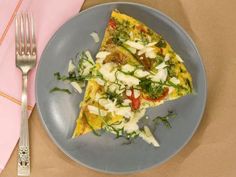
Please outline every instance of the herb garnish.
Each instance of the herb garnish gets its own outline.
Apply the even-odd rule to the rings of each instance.
[[[49,93],[56,92],[64,92],[68,94],[71,94],[71,91],[68,89],[61,88],[57,87],[55,87],[49,91],[51,92]]]
[[[108,124],[106,123],[103,129],[104,129],[109,132],[112,132],[116,134],[116,138],[115,136],[116,139],[120,138],[124,138],[129,141],[133,140],[138,137],[139,133],[135,131],[129,133],[124,130],[124,127],[120,128],[116,128],[115,125],[118,125],[121,123],[122,122],[118,122],[119,123],[119,124],[117,124],[117,121],[116,123],[110,124]]]
[[[190,92],[192,93],[192,87],[191,83],[187,77],[186,82],[189,87]]]
[[[169,119],[175,118],[176,116],[176,114],[172,111],[168,111],[168,114],[165,116],[157,116],[157,117],[153,119],[153,123],[154,122],[156,126],[162,124],[167,128],[172,128],[171,123],[170,125]]]
[[[140,84],[139,82],[139,86],[143,89],[142,90],[145,92],[152,98],[154,99],[159,97],[163,94],[164,88],[163,89],[163,84],[159,83],[155,83],[149,79],[141,79]]]
[[[165,40],[161,38],[156,45],[157,47],[161,48],[165,48],[167,44],[166,44]]]
[[[141,40],[144,45],[147,45],[149,42],[148,37],[147,39],[146,33],[142,32],[140,33],[141,37]]]
[[[132,29],[132,26],[131,26],[129,21],[125,20],[124,20],[121,22],[120,22],[114,18],[112,18],[116,23],[117,24],[115,29],[112,34],[113,38],[112,36],[112,40],[115,44],[120,45],[122,45],[122,43],[129,39],[129,34],[128,32],[131,27]]]
[[[181,88],[183,90],[188,90],[188,88],[184,87],[183,86],[179,84],[177,85],[172,82],[169,80],[165,82],[165,85],[168,86],[175,87],[173,88],[177,89],[178,93],[179,92]],[[188,79],[187,78],[187,80],[188,80]],[[191,90],[191,87],[190,88]]]
[[[68,75],[60,75],[62,74],[58,72],[54,73],[54,77],[59,81],[63,81],[76,82],[82,85],[88,80],[92,77],[93,77],[93,74],[92,74],[94,66],[94,61],[93,63],[92,59],[89,59],[85,52],[80,53],[76,54],[76,58],[80,59],[79,60],[79,62],[77,66],[77,70],[75,69],[74,71],[68,72]],[[61,89],[57,87],[55,87],[49,92],[59,91],[63,91],[68,93],[71,94],[71,92],[67,89]],[[88,69],[89,66],[89,71]]]
[[[87,124],[88,124],[92,131],[96,136],[101,136],[101,134],[99,134],[89,122],[89,121],[85,113],[83,115],[85,119]]]
[[[117,104],[122,104],[123,102],[123,97],[119,94],[118,94],[115,92],[107,91],[105,94],[107,98],[113,101],[114,103],[115,99]]]
[[[55,74],[54,72],[54,77],[59,81],[68,81],[72,82],[74,81],[78,81],[78,82],[83,80],[85,79],[83,79],[78,76],[77,77],[75,72],[70,72],[68,76],[64,75],[62,75],[58,72],[56,72]]]
[[[162,63],[164,61],[164,57],[161,55],[157,55],[155,59],[156,59],[157,63],[158,64]]]

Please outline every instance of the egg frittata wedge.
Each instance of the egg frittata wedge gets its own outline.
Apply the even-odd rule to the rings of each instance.
[[[103,40],[99,51],[96,56],[95,66],[92,72],[92,76],[87,85],[83,102],[81,104],[81,108],[73,135],[73,137],[77,137],[91,131],[97,132],[98,129],[103,129],[117,134],[118,136],[124,132],[130,136],[139,136],[156,147],[158,144],[147,127],[140,131],[137,123],[141,117],[143,117],[147,108],[159,105],[166,101],[176,99],[191,93],[193,88],[191,75],[186,68],[183,61],[179,55],[175,53],[169,44],[162,37],[145,25],[137,20],[127,15],[114,10],[111,15],[109,22],[106,28]]]

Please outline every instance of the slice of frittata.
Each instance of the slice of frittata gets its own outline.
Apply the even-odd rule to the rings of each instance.
[[[142,23],[135,19],[127,15],[121,13],[116,10],[112,12],[99,52],[96,54],[96,65],[93,71],[93,77],[88,82],[85,94],[84,100],[81,104],[81,110],[77,120],[77,124],[74,132],[73,137],[79,136],[88,132],[97,130],[103,128],[118,135],[124,133],[133,136],[139,135],[144,139],[157,146],[154,140],[148,140],[147,131],[141,131],[137,124],[138,120],[143,116],[147,108],[159,105],[166,101],[176,99],[192,92],[192,79],[190,74],[187,70],[181,57],[173,51],[171,47],[162,37]]]

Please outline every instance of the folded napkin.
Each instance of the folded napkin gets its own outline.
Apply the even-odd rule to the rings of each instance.
[[[15,66],[15,49],[14,32],[15,28],[14,23],[14,17],[16,13],[27,10],[33,14],[35,22],[36,37],[37,41],[38,61],[42,52],[47,42],[55,31],[67,20],[78,12],[82,5],[84,0],[18,0],[1,0],[0,3],[0,77],[0,148],[0,172],[5,166],[19,138],[21,103],[21,73]],[[35,69],[30,73],[28,85],[28,102],[29,104],[28,109],[30,113],[35,103],[34,88]]]

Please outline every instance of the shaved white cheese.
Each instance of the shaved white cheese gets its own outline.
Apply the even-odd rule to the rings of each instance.
[[[104,79],[109,81],[114,82],[116,79],[115,75],[116,71],[116,69],[113,69],[117,66],[116,65],[115,63],[107,63],[103,65],[102,65],[100,69],[99,70],[99,71],[103,76]]]
[[[134,94],[134,98],[138,98],[140,95],[140,91],[136,89],[133,90]]]
[[[164,58],[164,61],[168,61],[170,58],[170,54],[167,53]]]
[[[155,49],[152,47],[146,47],[146,48],[145,52],[148,53],[146,52],[151,52]]]
[[[121,89],[121,86],[115,83],[111,83],[108,87],[108,90],[112,92],[114,92],[118,94],[122,93],[122,92],[125,90]]]
[[[175,77],[172,77],[170,80],[173,84],[178,85],[180,82],[180,80]]]
[[[137,121],[139,121],[144,115],[146,111],[146,109],[141,109],[137,111],[136,110],[134,117],[136,120]]]
[[[132,39],[132,41],[141,43],[142,42],[140,38],[135,37],[133,41]]]
[[[180,62],[184,62],[181,57],[177,54],[176,55],[176,59]]]
[[[124,72],[131,72],[135,70],[135,67],[129,64],[124,64],[126,65],[122,65],[121,70]]]
[[[142,78],[147,76],[151,74],[150,73],[146,71],[139,69],[137,69],[134,73],[135,76],[139,78]]]
[[[121,81],[117,81],[118,86],[119,84],[119,89],[123,91],[127,88],[126,87]]]
[[[117,107],[116,105],[116,101],[114,101],[114,102],[108,99],[99,99],[99,101],[98,101],[100,105],[104,107],[107,111],[108,112],[114,113],[114,114],[123,116],[127,118],[128,118],[132,117],[134,113],[132,112],[131,107]],[[127,101],[126,101],[127,103],[129,102]]]
[[[106,85],[105,84],[105,81],[100,78],[96,78],[95,80],[97,83],[98,84],[102,86]]]
[[[97,101],[97,103],[102,96],[101,94],[97,93],[96,93],[95,97],[95,101]]]
[[[155,53],[152,49],[151,51],[147,51],[145,54],[145,55],[147,58],[151,58],[152,59],[157,57],[156,51]]]
[[[96,63],[101,64],[102,64],[105,58],[97,58],[96,61]]]
[[[98,52],[96,56],[97,60],[95,61],[98,63],[102,63],[105,58],[111,53],[107,51],[101,51],[99,52]]]
[[[95,42],[96,43],[100,42],[99,41],[99,37],[97,33],[93,32],[91,33],[90,34],[90,35],[93,39]]]
[[[147,51],[147,48],[145,46],[144,48],[138,51],[138,54],[139,56],[143,54]]]
[[[114,92],[120,87],[118,85],[114,83],[114,84],[109,85],[109,91]]]
[[[116,108],[115,113],[116,115],[120,115],[126,117],[124,118],[128,118],[132,117],[134,113],[132,112],[131,107],[118,107],[120,108]]]
[[[128,133],[135,131],[139,131],[139,127],[137,123],[138,123],[138,122],[144,115],[146,111],[145,109],[141,109],[141,110],[135,112],[133,116],[134,117],[131,117],[129,121],[124,124],[124,130]]]
[[[147,38],[150,43],[152,40],[151,36],[148,35]]]
[[[156,147],[159,147],[160,146],[156,139],[154,137],[150,130],[147,126],[144,126],[144,131],[141,131],[139,135],[142,139],[143,137],[143,140],[150,144],[151,144]]]
[[[102,98],[101,96],[98,100],[98,103],[106,109],[107,106],[106,105],[111,103],[112,101],[108,99],[100,99]]]
[[[139,129],[139,127],[137,123],[134,119],[132,119],[125,124],[124,125],[124,130],[128,133],[135,132],[133,131],[138,131]]]
[[[80,93],[82,93],[82,89],[80,85],[76,82],[71,82],[71,84],[75,90],[76,90]]]
[[[82,75],[84,76],[87,76],[90,72],[93,67],[93,65],[89,62],[85,60],[84,62],[83,60],[83,64],[84,68]]]
[[[149,58],[155,58],[157,56],[156,52],[155,52],[153,47],[151,47],[145,46],[145,47],[139,50],[138,53],[139,56],[145,54],[146,57]]]
[[[111,53],[107,51],[101,51],[97,53],[96,58],[106,58],[106,56],[107,56]]]
[[[132,75],[127,75],[121,72],[117,72],[117,79],[126,85],[130,87],[133,86],[135,86],[139,84],[140,80],[135,77],[131,76]]]
[[[132,40],[134,36],[132,31],[130,31],[129,35]]]
[[[122,105],[127,106],[132,102],[130,99],[127,99],[123,100],[123,101]]]
[[[168,86],[168,94],[171,94],[175,89],[175,88],[170,86],[169,88]]]
[[[68,73],[74,72],[75,70],[75,66],[72,61],[73,60],[70,60],[68,66]]]
[[[95,63],[91,55],[90,51],[86,50],[88,51],[85,51],[85,55],[89,58],[87,59],[94,64],[95,64]]]
[[[163,62],[157,66],[156,65],[156,69],[159,69],[157,70],[167,67],[165,66],[169,66],[165,64],[167,63]]]
[[[139,50],[138,53],[139,56],[145,53],[145,56],[148,58],[155,58],[157,55],[155,51],[154,53],[154,48],[151,47],[153,46],[157,43],[156,42],[152,42],[145,46],[137,42],[131,41],[129,40],[124,43],[131,47],[135,49]]]
[[[98,107],[90,105],[87,106],[90,113],[93,114],[101,116],[106,116],[107,114],[107,112],[103,110],[98,108]]]
[[[125,42],[125,44],[126,44],[133,48],[140,50],[145,47],[143,46],[145,45],[140,44],[140,43],[128,40],[128,41]]]
[[[135,54],[137,50],[138,49],[136,49],[132,47],[127,47],[128,50],[133,54]]]
[[[156,42],[150,42],[152,43],[148,43],[146,46],[150,47],[156,45],[158,43]]]
[[[108,112],[113,112],[117,109],[116,105],[116,101],[112,102],[114,101],[107,99],[99,99],[98,101],[100,105],[104,107]]]
[[[138,55],[141,55],[145,53],[148,53],[154,50],[154,48],[150,47],[146,47],[146,45],[143,49],[139,50]]]
[[[166,68],[158,70],[158,72],[154,75],[150,76],[151,80],[155,82],[157,82],[162,81],[162,82],[166,81],[166,80],[168,73]]]
[[[132,94],[132,91],[130,90],[126,90],[126,94],[129,98]]]

